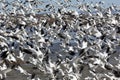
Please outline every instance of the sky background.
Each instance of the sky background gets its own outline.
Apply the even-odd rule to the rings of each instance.
[[[105,2],[105,6],[111,5],[113,3],[119,6],[120,5],[120,0],[84,0],[85,2],[90,3],[91,1],[95,3],[100,1],[104,1]],[[40,1],[50,1],[50,0],[40,0]],[[13,1],[13,0],[7,0],[7,1]],[[71,0],[71,1],[75,2],[75,0]],[[79,0],[79,1],[82,1],[82,0]],[[21,1],[22,1],[22,0]],[[57,1],[57,0],[56,1]],[[59,0],[58,0],[59,1]]]
[[[104,3],[103,7],[108,7],[113,4],[117,5],[117,7],[118,5],[120,9],[120,0],[86,0],[82,1],[84,0],[78,0],[82,2],[80,3],[89,3],[89,5],[92,1],[94,5],[96,3],[101,1],[105,2]],[[57,7],[60,6],[56,3],[54,2],[61,1],[65,1],[63,0],[38,0],[40,1],[44,1],[45,3],[44,5],[41,6],[40,4],[40,9],[41,7],[44,8],[45,8],[45,5],[46,4],[50,4],[48,3],[52,4],[51,3],[56,5],[53,5]],[[70,4],[75,5],[76,5],[76,0],[70,0],[73,2]],[[5,0],[9,2],[15,1],[16,0]],[[71,9],[76,10],[76,8],[69,8],[71,11]],[[20,1],[24,1],[26,0],[22,0]],[[1,8],[1,4],[0,6]],[[0,0],[0,1],[1,1],[2,0]],[[9,8],[10,8],[10,7],[9,6]],[[41,13],[42,13],[42,12],[41,11]],[[44,12],[43,11],[43,13],[44,13]],[[43,6],[44,6],[44,7],[43,7]]]
[[[91,1],[95,2],[104,1],[105,2],[105,6],[111,5],[113,2],[114,4],[119,6],[120,4],[120,0],[85,0],[85,2],[91,2]]]

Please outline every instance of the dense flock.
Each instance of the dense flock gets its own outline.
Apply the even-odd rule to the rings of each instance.
[[[58,2],[54,0],[49,1],[53,2],[59,6],[48,4],[43,2],[45,1],[33,0],[28,0],[24,1],[16,0],[10,2],[3,0],[0,1],[1,6],[0,21],[0,80],[10,80],[10,76],[13,76],[13,80],[20,80],[18,79],[14,79],[12,72],[16,72],[16,75],[21,74],[26,77],[20,79],[21,80],[119,80],[120,76],[120,8],[114,4],[104,9],[104,3],[100,2],[95,4],[89,4],[82,2],[78,0],[77,5],[71,5],[70,2],[72,0],[66,0],[62,2]],[[42,9],[40,6],[46,7]],[[72,6],[74,8],[68,8]]]

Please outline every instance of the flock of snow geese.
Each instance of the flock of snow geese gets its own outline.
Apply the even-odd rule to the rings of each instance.
[[[12,74],[13,71],[15,71],[26,76],[26,79],[19,79],[22,80],[119,80],[120,76],[120,8],[114,4],[107,8],[102,7],[103,2],[101,2],[94,4],[81,3],[77,0],[79,4],[75,6],[78,10],[67,9],[68,6],[74,6],[67,3],[72,0],[67,0],[63,3],[58,2],[54,0],[49,1],[53,1],[59,5],[58,7],[54,7],[54,5],[50,4],[42,5],[46,8],[44,10],[38,7],[44,3],[44,1],[34,0],[27,0],[23,1],[19,0],[15,0],[11,2],[7,2],[6,0],[0,0],[1,7],[0,10],[1,11],[0,16],[0,80],[9,80],[9,74]],[[48,13],[42,14],[38,13],[43,11]],[[12,80],[18,80],[17,78]]]

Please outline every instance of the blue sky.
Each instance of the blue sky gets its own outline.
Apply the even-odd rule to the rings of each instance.
[[[91,2],[91,1],[95,2],[104,1],[105,2],[105,6],[108,6],[112,4],[113,2],[114,4],[119,6],[120,4],[120,0],[85,0],[85,2]]]
[[[120,6],[120,0],[85,0],[83,1],[87,3],[89,3],[93,2],[94,3],[102,1],[104,2],[104,5],[102,6],[109,7],[111,4],[112,6],[112,3],[118,6]],[[39,0],[40,1],[45,1],[46,3],[46,4],[51,3],[55,3],[55,4],[56,6],[60,6],[57,4],[56,5],[55,1],[57,2],[58,1],[65,1],[63,0]],[[75,1],[77,0],[71,0],[73,5],[75,4],[73,3],[77,3]],[[11,1],[15,1],[13,0],[5,0],[11,2]],[[83,0],[82,0],[78,0],[82,2]],[[51,1],[54,1],[54,2],[49,2]],[[1,4],[0,6],[1,8]],[[73,9],[75,9],[74,7]],[[24,1],[26,0],[23,0]],[[45,5],[44,4],[44,6],[45,6]],[[42,7],[42,6],[41,5],[41,7]],[[70,7],[70,9],[71,9],[71,8]],[[22,0],[21,0],[21,1],[22,1]]]
[[[88,3],[92,1],[92,2],[99,2],[99,1],[104,1],[106,6],[108,5],[111,5],[113,3],[117,5],[120,5],[120,0],[85,0],[85,2],[88,2]],[[13,0],[8,0],[8,1],[13,1]],[[40,0],[40,1],[44,1],[44,0]],[[75,0],[71,0],[71,1],[75,1]],[[49,1],[49,0],[46,0]],[[57,0],[56,1],[57,1]],[[58,0],[59,1],[59,0]],[[81,0],[82,1],[82,0]]]

